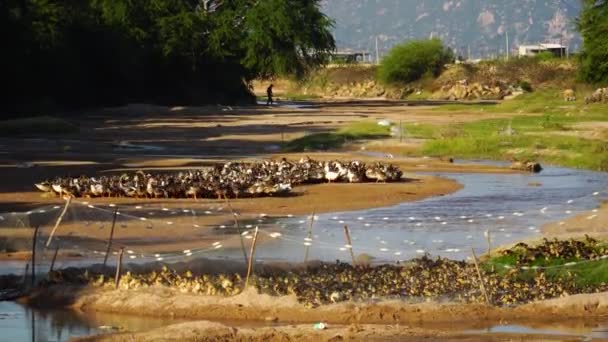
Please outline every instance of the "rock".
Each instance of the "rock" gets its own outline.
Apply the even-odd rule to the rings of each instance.
[[[516,170],[525,171],[533,173],[537,173],[541,172],[543,168],[542,167],[539,163],[530,161],[523,162],[517,161],[513,163],[512,163],[510,167],[510,169]]]

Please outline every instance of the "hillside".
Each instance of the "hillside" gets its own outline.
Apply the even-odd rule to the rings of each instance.
[[[580,10],[580,4],[578,0],[451,0],[348,0],[332,1],[326,0],[323,5],[325,13],[336,20],[335,35],[340,48],[346,47],[373,51],[375,43],[375,37],[378,36],[380,50],[386,50],[399,41],[415,38],[439,37],[465,57],[470,47],[472,57],[480,57],[504,53],[506,37],[504,32],[508,31],[511,49],[521,44],[546,41],[563,42],[575,51],[580,45],[580,39],[575,30],[572,22]]]

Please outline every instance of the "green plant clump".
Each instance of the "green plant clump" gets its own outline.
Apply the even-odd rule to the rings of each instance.
[[[433,39],[429,40],[416,40],[395,46],[383,60],[378,71],[378,79],[385,84],[390,84],[407,83],[419,80],[426,75],[439,76],[445,64],[452,62],[454,58],[452,51],[448,48],[444,47],[442,43],[439,39]]]

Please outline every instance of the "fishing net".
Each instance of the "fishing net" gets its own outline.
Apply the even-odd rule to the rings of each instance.
[[[264,213],[243,214],[233,211],[230,202],[213,200],[199,201],[166,201],[162,203],[143,200],[115,203],[74,199],[60,205],[49,205],[25,212],[0,213],[0,228],[3,232],[3,248],[6,252],[32,251],[35,226],[39,228],[35,245],[36,255],[36,272],[47,272],[54,260],[54,268],[100,264],[115,265],[121,249],[123,262],[132,264],[186,262],[202,258],[245,262],[255,236],[256,241],[255,260],[298,262],[316,260],[327,261],[391,263],[428,254],[462,260],[470,257],[472,247],[480,254],[490,248],[517,241],[540,233],[540,225],[532,224],[559,220],[595,208],[606,196],[606,191],[597,191],[564,201],[518,211],[502,210],[476,212],[474,208],[464,208],[448,212],[442,211],[441,206],[431,200],[410,210],[407,203],[400,207],[328,214],[271,216]],[[4,273],[21,274],[29,261],[28,256],[5,264]],[[584,222],[590,223],[597,218],[598,212],[585,215]]]

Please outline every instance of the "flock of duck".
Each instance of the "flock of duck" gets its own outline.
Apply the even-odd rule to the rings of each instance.
[[[345,162],[337,161],[316,161],[309,158],[303,158],[295,163],[284,159],[276,161],[267,161],[251,163],[231,162],[216,165],[212,167],[188,172],[151,174],[138,171],[133,174],[126,174],[111,176],[91,177],[83,176],[75,178],[67,177],[36,183],[35,187],[41,191],[62,196],[85,197],[122,197],[145,198],[220,198],[259,197],[285,194],[290,192],[295,185],[326,182],[347,182],[351,183],[370,182],[393,182],[401,179],[403,173],[397,167],[380,163],[368,164],[356,161]]]
[[[406,263],[376,266],[352,265],[340,262],[313,264],[304,269],[292,270],[264,268],[249,281],[259,292],[276,296],[295,295],[299,301],[309,307],[344,301],[389,298],[420,300],[425,298],[457,300],[463,302],[485,302],[485,297],[480,289],[479,275],[474,265],[466,262],[425,256]],[[547,241],[536,247],[530,247],[522,244],[500,253],[496,258],[481,264],[481,273],[492,304],[501,306],[519,304],[572,294],[608,291],[607,282],[581,282],[577,269],[564,268],[560,271],[537,268],[514,267],[524,262],[531,262],[524,265],[552,265],[558,260],[564,262],[579,258],[588,257],[599,262],[607,262],[600,258],[608,253],[608,246],[588,237],[585,241]],[[223,296],[231,296],[242,292],[245,280],[238,274],[204,274],[196,277],[189,270],[181,274],[163,266],[160,272],[135,274],[125,273],[119,282],[122,289],[134,290],[154,286],[166,286],[184,293]],[[53,284],[66,282],[113,288],[115,278],[109,274],[93,274],[79,268],[53,272],[47,281]],[[500,268],[495,262],[502,259],[517,260],[510,268]]]

